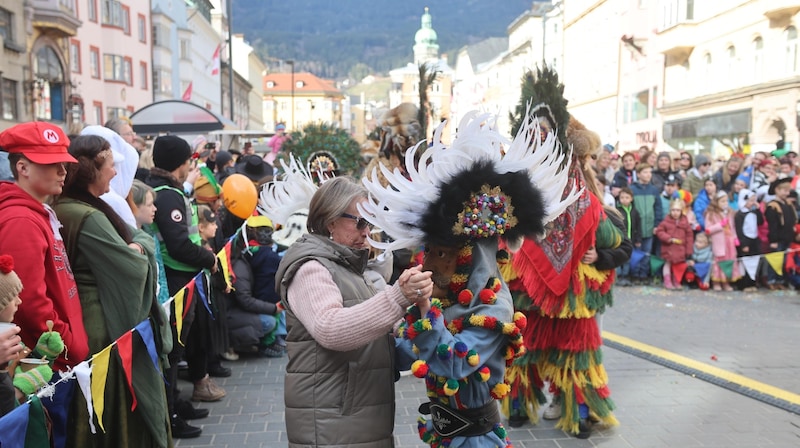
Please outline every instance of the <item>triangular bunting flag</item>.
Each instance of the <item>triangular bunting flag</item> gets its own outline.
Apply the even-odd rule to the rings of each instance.
[[[186,292],[184,296],[184,307],[182,316],[184,320],[185,319],[190,309],[192,302],[194,298],[195,287],[198,280],[202,274],[202,271],[196,275],[186,286]]]
[[[93,356],[91,366],[92,371],[91,380],[91,388],[94,408],[100,428],[105,432],[103,423],[104,401],[104,395],[112,345],[109,345],[100,352]]]
[[[90,430],[92,434],[96,434],[96,430],[93,419],[94,414],[92,400],[92,394],[90,385],[91,369],[89,362],[85,361],[78,364],[73,370],[73,371],[78,382],[79,388],[85,399],[87,406]]]
[[[30,404],[26,402],[5,415],[0,421],[0,446],[5,447],[23,447],[25,443],[25,439],[29,420],[29,414]]]
[[[218,253],[217,256],[220,262],[220,266],[223,276],[225,282],[228,288],[231,289],[233,288],[233,281],[235,280],[235,276],[233,274],[233,270],[230,263],[230,252],[232,243],[233,242],[229,240]]]
[[[633,249],[630,260],[630,265],[632,270],[637,266],[639,266],[643,259],[643,258],[648,254],[643,251],[637,249]]]
[[[211,310],[210,305],[206,291],[205,285],[210,285],[210,277],[207,275],[205,270],[201,272],[205,281],[201,281],[197,286],[196,290],[200,300],[208,312],[209,316],[215,321],[214,314]]]
[[[662,272],[663,265],[665,264],[665,260],[662,258],[655,255],[650,255],[650,270],[651,276],[656,277],[660,277],[663,275]]]
[[[718,262],[718,265],[723,274],[728,281],[733,280],[733,272],[734,260],[724,260]]]
[[[175,309],[175,322],[178,341],[181,345],[184,345],[181,338],[182,336],[182,332],[184,311],[184,296],[186,289],[185,287],[180,290],[173,296]]]
[[[47,419],[41,402],[38,396],[32,396],[29,411],[29,419],[25,441],[25,448],[32,448],[49,447],[50,445],[47,423]]]
[[[753,256],[747,256],[742,258],[742,263],[744,266],[746,272],[750,279],[755,281],[757,273],[760,260],[761,256],[755,255]]]
[[[695,263],[694,267],[697,277],[703,282],[708,282],[708,275],[710,271],[710,266],[711,266],[709,262],[704,262],[700,263]]]
[[[134,411],[138,404],[135,392],[132,383],[132,358],[133,354],[132,339],[132,331],[128,331],[119,338],[117,340],[117,349],[122,365],[126,380],[132,399],[131,411]]]
[[[783,276],[783,272],[784,252],[773,252],[768,254],[764,255],[764,257],[775,272],[779,276]]]
[[[148,352],[150,358],[153,363],[155,369],[161,374],[161,369],[159,365],[158,358],[152,327],[149,320],[144,320],[135,327],[135,329],[140,336]]]
[[[679,286],[683,280],[686,271],[688,267],[686,261],[681,263],[675,263],[671,265],[671,270],[674,283]]]

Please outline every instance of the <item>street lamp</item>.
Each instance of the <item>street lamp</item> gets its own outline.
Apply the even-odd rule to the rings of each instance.
[[[294,115],[295,107],[295,103],[294,99],[295,93],[294,69],[294,60],[287,60],[286,62],[291,68],[291,127],[291,131],[295,131]]]

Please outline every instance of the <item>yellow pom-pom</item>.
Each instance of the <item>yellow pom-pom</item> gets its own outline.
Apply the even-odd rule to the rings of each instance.
[[[510,390],[510,385],[503,383],[499,383],[492,388],[491,393],[492,397],[496,399],[501,399],[508,394]]]
[[[452,396],[458,392],[459,388],[459,384],[457,380],[453,379],[448,379],[445,383],[443,387],[443,390],[446,396]]]
[[[471,366],[477,366],[480,362],[480,355],[476,352],[474,350],[470,350],[467,355],[466,360],[467,358],[467,363]]]
[[[478,371],[479,376],[482,382],[487,382],[490,378],[490,371],[488,367],[484,366]]]
[[[504,323],[503,326],[503,331],[502,329],[503,334],[508,335],[512,334],[517,328],[515,324],[513,323]]]
[[[513,318],[515,324],[520,330],[524,330],[527,324],[527,318],[522,312],[516,311]]]
[[[411,369],[412,374],[418,378],[423,378],[427,375],[429,368],[427,364],[424,360],[417,360],[412,364]]]

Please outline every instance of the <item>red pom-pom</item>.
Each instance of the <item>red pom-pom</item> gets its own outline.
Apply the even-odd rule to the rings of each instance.
[[[500,291],[502,284],[499,278],[495,277],[491,277],[487,282],[486,288],[490,289],[496,293]]]
[[[469,306],[473,297],[473,293],[468,289],[463,289],[458,295],[458,302],[463,306]]]
[[[484,289],[479,292],[479,297],[482,303],[487,304],[494,304],[496,301],[496,295],[494,291],[490,289]]]
[[[428,374],[429,368],[426,362],[422,360],[418,360],[413,363],[411,368],[412,374],[418,378],[423,378]]]
[[[9,255],[0,255],[0,270],[4,274],[9,274],[14,268],[14,262],[13,258]]]
[[[519,312],[515,312],[514,317],[514,322],[517,327],[521,330],[525,329],[527,325],[527,319],[525,315],[523,313]]]

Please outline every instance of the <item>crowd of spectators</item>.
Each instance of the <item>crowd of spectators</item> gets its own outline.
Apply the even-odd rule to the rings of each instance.
[[[781,141],[774,151],[748,154],[732,150],[730,157],[713,159],[706,154],[687,151],[657,153],[644,146],[639,150],[617,155],[609,144],[592,163],[605,195],[604,203],[618,209],[625,219],[625,226],[635,248],[629,264],[618,269],[618,286],[662,284],[666,289],[695,288],[731,291],[735,289],[749,291],[760,287],[776,290],[800,287],[800,276],[797,266],[800,244],[798,233],[798,179],[800,175],[800,161],[796,152],[784,149]]]

